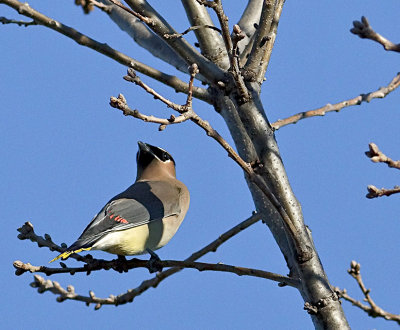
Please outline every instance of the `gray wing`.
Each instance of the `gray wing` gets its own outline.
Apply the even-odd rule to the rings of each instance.
[[[179,205],[179,197],[180,193],[179,189],[167,182],[161,181],[157,181],[150,184],[147,182],[137,182],[122,193],[116,196],[108,202],[105,206],[92,220],[76,242],[71,245],[68,250],[90,247],[101,238],[113,231],[125,230],[152,222],[173,215],[179,215],[181,211]],[[168,201],[166,204],[161,201]]]

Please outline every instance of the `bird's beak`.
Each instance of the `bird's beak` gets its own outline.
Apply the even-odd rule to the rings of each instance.
[[[141,141],[138,141],[139,151],[139,153],[149,153],[156,157],[156,156],[149,146],[149,145]]]

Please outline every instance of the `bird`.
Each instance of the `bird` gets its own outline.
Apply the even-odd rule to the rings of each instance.
[[[65,260],[72,254],[90,250],[100,250],[117,255],[122,258],[126,256],[149,253],[156,256],[153,251],[165,246],[175,234],[182,222],[188,210],[190,201],[190,195],[186,186],[176,178],[175,162],[172,156],[164,149],[139,141],[138,145],[139,149],[136,156],[137,168],[137,176],[135,182],[124,191],[111,199],[90,222],[78,239],[63,252],[50,262],[60,259]]]

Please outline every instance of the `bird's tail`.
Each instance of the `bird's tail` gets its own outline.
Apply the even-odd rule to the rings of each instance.
[[[78,253],[84,251],[88,251],[92,249],[92,247],[87,247],[87,248],[69,249],[56,257],[57,258],[52,259],[49,263],[53,262],[61,258],[63,260],[67,259],[71,254]]]

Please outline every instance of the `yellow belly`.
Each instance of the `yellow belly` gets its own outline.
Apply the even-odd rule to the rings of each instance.
[[[117,231],[110,233],[93,245],[93,249],[102,250],[113,254],[122,255],[136,255],[146,253],[146,249],[156,250],[167,244],[176,232],[182,220],[175,216],[171,216],[162,220],[154,221],[148,224],[125,230]]]

